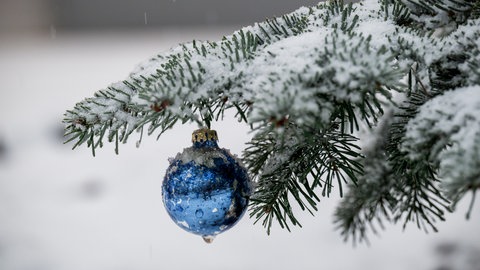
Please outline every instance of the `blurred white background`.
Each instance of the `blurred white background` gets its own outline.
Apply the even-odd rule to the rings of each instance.
[[[135,147],[135,135],[128,144],[120,146],[120,155],[114,155],[113,146],[108,144],[93,157],[85,145],[72,152],[71,145],[63,145],[61,120],[65,110],[84,98],[92,96],[94,92],[126,77],[136,64],[179,43],[199,39],[218,40],[245,25],[293,10],[302,5],[311,5],[315,1],[152,1],[95,1],[0,0],[0,270],[86,270],[203,269],[373,269],[480,270],[480,245],[478,204],[469,222],[464,217],[469,197],[460,204],[457,213],[447,215],[447,221],[438,225],[440,233],[426,234],[411,224],[404,232],[400,226],[388,226],[379,237],[371,236],[371,246],[361,245],[356,247],[344,242],[332,222],[332,214],[339,198],[323,199],[316,217],[297,211],[304,228],[294,228],[291,234],[276,227],[268,237],[264,229],[246,216],[236,227],[221,235],[209,246],[201,238],[185,232],[171,222],[161,202],[161,182],[168,164],[167,159],[189,145],[190,134],[197,126],[178,126],[156,141],[155,137],[145,138],[139,149]],[[248,128],[229,118],[213,126],[219,133],[221,146],[240,154],[249,138]]]

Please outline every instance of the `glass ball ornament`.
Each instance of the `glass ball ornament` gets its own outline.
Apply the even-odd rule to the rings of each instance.
[[[199,235],[208,243],[212,242],[215,236],[231,228],[239,221],[246,211],[251,193],[251,183],[247,171],[240,161],[226,149],[219,148],[217,142],[218,138],[216,131],[207,129],[200,129],[193,132],[192,137],[193,146],[185,149],[174,158],[170,160],[170,164],[166,172],[162,185],[162,194],[164,206],[172,220],[183,229],[191,233]]]

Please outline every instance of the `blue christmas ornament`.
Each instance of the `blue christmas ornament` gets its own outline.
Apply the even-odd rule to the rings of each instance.
[[[236,224],[245,213],[251,192],[250,180],[247,171],[241,164],[228,150],[217,147],[217,134],[215,130],[199,129],[192,134],[193,146],[185,149],[170,161],[162,186],[163,202],[168,213],[175,223],[185,230],[203,237],[206,242],[210,243],[216,235],[227,230]]]

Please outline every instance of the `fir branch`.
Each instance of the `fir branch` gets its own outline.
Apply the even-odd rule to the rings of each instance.
[[[283,16],[282,21],[275,19],[257,25],[252,28],[253,32],[241,30],[218,43],[210,42],[184,44],[163,55],[159,55],[142,64],[131,74],[129,79],[115,84],[108,88],[97,92],[94,97],[77,104],[74,109],[65,114],[64,121],[67,125],[65,134],[69,134],[67,142],[79,139],[74,148],[86,142],[94,151],[97,145],[102,145],[103,130],[109,130],[109,142],[118,137],[124,144],[130,134],[136,129],[149,124],[148,135],[160,128],[159,136],[179,121],[183,123],[191,121],[207,127],[212,121],[220,119],[226,109],[235,108],[240,120],[247,121],[246,111],[251,105],[253,101],[245,98],[245,93],[234,89],[244,84],[243,74],[244,62],[249,62],[260,48],[273,39],[277,40],[302,33],[308,24],[306,14],[298,13]],[[266,36],[261,37],[257,30],[267,28],[274,33],[265,32]],[[230,72],[223,73],[220,77],[216,76],[217,72],[229,68]],[[276,29],[283,29],[280,34]]]
[[[435,231],[437,231],[436,227],[434,223],[438,220],[444,220],[444,212],[449,210],[448,205],[448,201],[440,191],[438,187],[438,180],[435,169],[430,163],[425,161],[419,162],[412,161],[404,151],[400,147],[404,139],[408,122],[418,113],[418,109],[426,103],[431,98],[438,94],[434,92],[428,93],[420,91],[418,92],[413,92],[405,104],[399,107],[400,111],[396,113],[394,122],[390,130],[390,136],[388,145],[386,149],[388,156],[388,160],[392,168],[393,176],[397,179],[398,183],[396,190],[394,192],[396,199],[396,204],[392,210],[395,222],[403,219],[404,228],[409,221],[415,221],[418,227],[426,231],[430,228]]]
[[[479,1],[453,0],[380,0],[378,4],[345,4],[341,1],[330,1],[311,8],[302,8],[292,13],[244,28],[217,42],[194,42],[182,44],[168,52],[157,55],[137,67],[126,80],[114,84],[79,103],[65,113],[66,137],[74,148],[86,143],[94,156],[105,140],[115,143],[115,152],[136,131],[140,133],[139,145],[144,135],[162,134],[179,123],[193,122],[208,127],[214,122],[222,119],[226,110],[234,110],[239,121],[249,124],[255,133],[244,154],[244,160],[258,185],[251,201],[251,216],[270,230],[275,219],[283,229],[300,224],[293,210],[294,203],[313,215],[321,196],[328,197],[335,186],[342,197],[345,185],[350,183],[350,189],[336,213],[336,222],[345,238],[357,241],[366,240],[369,229],[375,232],[386,221],[407,224],[413,220],[419,228],[436,230],[435,223],[445,217],[444,212],[450,210],[445,195],[455,203],[467,192],[478,190],[480,129],[476,112],[478,108],[480,47]],[[361,152],[357,144],[356,132],[365,124],[379,136],[373,148]],[[391,101],[394,92],[404,92],[407,100],[396,108],[394,116],[383,114],[396,104]],[[443,106],[450,98],[456,105]],[[462,95],[473,96],[468,101]]]
[[[363,166],[363,173],[358,176],[357,186],[351,186],[345,197],[336,209],[334,221],[345,240],[352,239],[353,243],[364,241],[368,242],[368,232],[369,228],[375,235],[378,231],[377,226],[383,228],[384,220],[392,222],[392,212],[396,203],[396,199],[392,191],[396,188],[397,182],[392,175],[391,165],[387,162],[387,155],[385,148],[388,142],[388,135],[393,119],[393,114],[391,108],[382,118],[380,122],[375,129],[371,129],[368,136],[374,138],[371,143],[370,147],[363,149],[365,157],[361,162]]]
[[[480,87],[459,88],[445,93],[432,99],[420,107],[419,112],[408,123],[402,145],[402,151],[406,152],[411,162],[420,163],[427,163],[437,171],[445,189],[447,196],[456,202],[468,191],[473,191],[480,187],[480,119],[476,116],[480,115]]]
[[[421,91],[411,93],[406,102],[397,109],[395,114],[387,114],[383,119],[382,125],[376,128],[372,136],[377,138],[372,147],[366,152],[363,160],[364,174],[360,175],[357,188],[351,188],[342,202],[336,210],[335,215],[335,222],[346,240],[352,239],[354,243],[368,240],[368,232],[369,228],[374,234],[378,233],[377,226],[384,228],[384,222],[402,222],[404,229],[409,222],[414,222],[420,228],[426,231],[430,230],[437,231],[435,222],[444,220],[445,212],[450,210],[448,201],[441,192],[438,186],[439,181],[436,175],[435,167],[421,159],[412,161],[406,153],[399,148],[405,137],[407,123],[417,115],[419,109],[430,99],[431,95]]]
[[[290,230],[289,224],[301,226],[293,214],[292,206],[289,200],[293,197],[302,210],[306,210],[313,214],[319,201],[319,195],[328,197],[332,191],[332,187],[337,185],[341,197],[343,193],[342,185],[351,181],[355,184],[357,175],[362,173],[362,166],[357,160],[361,157],[358,153],[358,148],[355,144],[356,138],[351,135],[340,132],[334,128],[328,131],[313,130],[309,133],[298,133],[298,128],[293,125],[288,125],[283,135],[283,139],[279,141],[274,132],[259,133],[249,144],[244,153],[246,165],[253,174],[257,184],[257,189],[252,199],[250,216],[255,218],[257,223],[260,219],[269,234],[272,224],[272,220],[276,219],[281,227]]]
[[[358,109],[361,113],[360,120],[368,120],[382,110],[374,95],[378,93],[388,97],[390,89],[395,89],[402,71],[391,64],[393,57],[382,47],[375,51],[370,50],[369,38],[353,32],[359,18],[352,5],[344,5],[338,0],[309,9],[303,9],[278,19],[273,19],[239,31],[219,42],[195,42],[184,44],[163,55],[156,56],[138,67],[127,80],[114,84],[108,89],[99,91],[95,96],[80,103],[65,116],[66,130],[73,138],[82,138],[75,147],[87,141],[89,146],[94,148],[103,144],[103,131],[108,132],[109,142],[118,137],[124,144],[133,131],[142,129],[142,125],[148,125],[147,135],[159,130],[159,136],[177,123],[196,122],[201,126],[209,126],[211,122],[220,119],[228,108],[236,110],[240,120],[262,125],[272,118],[281,119],[287,116],[299,123],[303,122],[307,125],[318,124],[319,115],[327,125],[332,113],[337,117],[347,117],[352,123],[359,120],[352,112]],[[305,58],[305,54],[311,54],[311,63],[293,66],[288,56],[290,52],[272,58],[271,49],[280,52],[277,47],[284,45],[292,46],[290,37],[302,35],[301,42],[309,33],[319,41],[310,47],[298,46],[296,54],[289,56]],[[312,31],[316,20],[323,20],[330,30],[323,33]],[[357,60],[355,73],[347,73],[346,69],[338,68],[337,64],[343,62],[348,66],[352,60]],[[279,73],[269,71],[276,66],[281,71],[294,75],[283,81]],[[275,108],[267,105],[273,96],[279,104],[286,104]],[[332,109],[338,104],[346,110],[338,112]],[[288,88],[292,91],[279,92],[270,90]],[[281,88],[274,86],[264,87],[275,81]],[[348,95],[357,100],[351,104]],[[308,87],[313,91],[300,91]],[[322,80],[331,77],[327,82]],[[321,45],[326,40],[326,46]]]

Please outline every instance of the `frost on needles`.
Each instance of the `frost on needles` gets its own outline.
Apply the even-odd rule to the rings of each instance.
[[[386,222],[416,223],[419,228],[436,230],[435,222],[445,219],[447,212],[470,191],[474,194],[480,185],[480,1],[454,0],[369,0],[354,4],[344,4],[340,1],[331,1],[309,8],[303,7],[289,14],[246,27],[219,41],[198,41],[182,44],[141,64],[123,81],[115,83],[79,103],[65,114],[66,137],[76,147],[85,143],[94,153],[106,141],[115,143],[117,153],[120,143],[126,143],[132,133],[161,135],[179,123],[194,122],[207,127],[223,117],[225,110],[233,110],[240,121],[250,126],[254,135],[243,153],[243,158],[255,183],[256,189],[251,199],[250,216],[270,230],[274,222],[290,230],[291,225],[301,226],[293,210],[299,208],[314,213],[321,197],[328,197],[335,189],[343,198],[335,213],[335,222],[345,239],[366,240],[369,229],[374,232]]]

